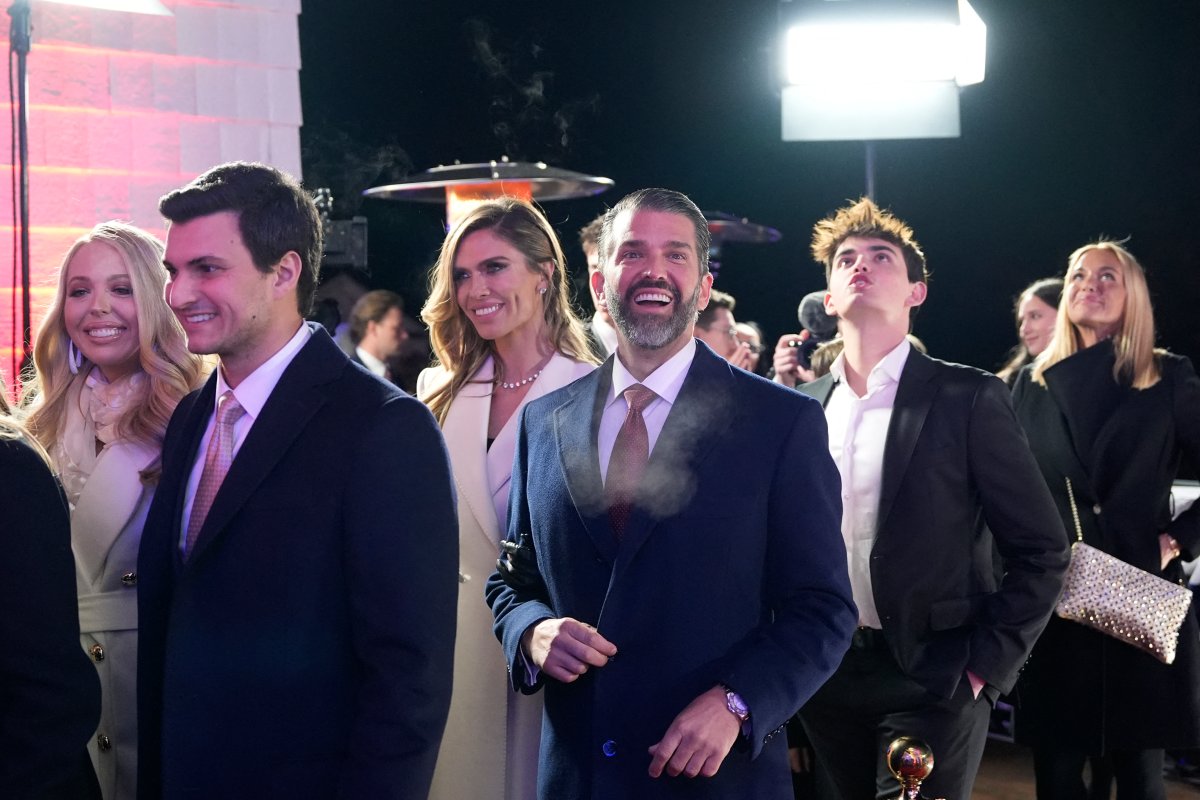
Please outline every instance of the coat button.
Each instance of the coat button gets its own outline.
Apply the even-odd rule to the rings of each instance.
[[[105,656],[104,648],[99,644],[94,644],[89,651],[92,657],[95,662],[101,662],[104,660]]]
[[[1102,510],[1100,504],[1094,504],[1092,508],[1093,513],[1097,516],[1099,516]]]
[[[617,746],[615,740],[606,740],[603,744],[601,749],[604,755],[610,758],[615,756],[617,752]]]
[[[97,741],[98,749],[102,752],[108,752],[112,747],[111,741],[109,737],[100,733],[97,737]]]
[[[134,586],[137,582],[137,576],[135,572],[128,572],[121,577],[122,583],[126,586]]]

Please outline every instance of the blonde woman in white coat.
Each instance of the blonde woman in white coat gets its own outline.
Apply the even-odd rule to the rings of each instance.
[[[562,247],[545,217],[529,203],[504,198],[477,206],[450,231],[430,275],[430,295],[421,314],[429,327],[437,365],[420,374],[417,391],[441,422],[457,484],[460,546],[460,586],[453,697],[430,797],[434,800],[532,800],[536,798],[538,749],[541,725],[541,695],[525,696],[512,691],[503,653],[492,631],[492,616],[483,598],[484,581],[493,572],[504,534],[519,411],[526,402],[561,387],[590,372],[598,361],[570,304]]]
[[[75,561],[82,646],[99,673],[102,697],[101,721],[88,746],[105,800],[132,800],[136,795],[137,558],[141,532],[153,492],[163,433],[172,411],[182,397],[199,383],[203,363],[187,351],[183,332],[163,298],[167,274],[162,264],[162,245],[156,238],[122,222],[100,224],[70,247],[59,272],[57,293],[39,330],[34,351],[36,378],[26,386],[27,427],[48,452],[65,490],[71,511],[71,538]]]

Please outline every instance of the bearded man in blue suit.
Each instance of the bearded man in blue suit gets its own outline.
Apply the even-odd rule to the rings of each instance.
[[[521,418],[504,557],[486,589],[516,691],[546,690],[539,791],[541,798],[791,798],[784,723],[829,676],[846,650],[856,620],[839,533],[839,474],[823,447],[826,426],[818,404],[733,367],[692,337],[697,309],[707,305],[711,288],[708,225],[692,201],[677,192],[649,188],[626,197],[606,215],[600,241],[602,268],[592,277],[620,332],[617,354],[595,373],[528,405]]]

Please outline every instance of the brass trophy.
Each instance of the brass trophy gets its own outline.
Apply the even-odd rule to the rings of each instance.
[[[888,768],[901,784],[902,790],[898,800],[921,800],[925,797],[920,792],[920,787],[923,780],[931,774],[934,766],[934,757],[931,749],[927,743],[914,737],[902,736],[892,741],[886,753]]]

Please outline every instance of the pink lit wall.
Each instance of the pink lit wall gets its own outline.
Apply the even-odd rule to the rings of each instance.
[[[28,60],[31,300],[35,327],[51,297],[60,258],[73,241],[99,221],[121,218],[162,236],[164,226],[157,212],[157,199],[215,164],[231,160],[263,161],[300,176],[300,59],[297,20],[301,0],[163,0],[175,15],[162,17],[79,8],[33,1],[33,45]],[[20,352],[20,293],[13,284],[13,216],[10,103],[5,101],[0,138],[0,370],[11,385]],[[7,42],[8,15],[0,15],[0,33]]]

